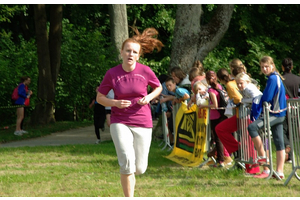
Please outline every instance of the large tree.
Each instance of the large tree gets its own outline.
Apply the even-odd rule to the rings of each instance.
[[[203,61],[203,60],[212,49],[216,47],[228,29],[231,17],[233,11],[234,5],[219,5],[214,15],[208,23],[204,25],[200,26],[201,12],[201,4],[193,4],[191,5],[185,4],[183,5],[178,5],[174,32],[174,38],[172,43],[172,47],[171,60],[170,67],[179,66],[186,72],[193,64],[197,60]]]
[[[60,64],[60,59],[62,28],[62,5],[50,5],[50,23],[49,38],[48,35],[47,27],[46,6],[43,4],[34,5],[34,14],[35,22],[36,38],[38,58],[38,68],[39,72],[38,81],[38,89],[37,93],[38,101],[36,105],[35,109],[31,118],[31,123],[36,124],[47,124],[56,120],[53,113],[54,108],[55,96],[55,90],[57,78],[59,72]]]
[[[109,7],[110,24],[111,36],[111,40],[114,46],[116,51],[115,50],[118,59],[121,60],[121,57],[119,51],[121,48],[122,42],[126,39],[128,38],[128,26],[127,13],[126,4],[110,4]]]

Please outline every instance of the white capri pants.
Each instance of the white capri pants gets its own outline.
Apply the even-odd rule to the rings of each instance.
[[[114,144],[117,154],[118,160],[120,167],[120,174],[131,174],[135,173],[137,175],[142,174],[146,171],[148,163],[148,156],[150,148],[152,136],[152,128],[134,127],[119,123],[114,123],[110,125],[110,131]]]

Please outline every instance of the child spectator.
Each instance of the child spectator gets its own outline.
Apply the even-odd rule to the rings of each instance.
[[[218,124],[216,128],[216,132],[218,136],[227,150],[229,154],[238,151],[238,143],[236,139],[234,137],[232,133],[233,133],[238,130],[237,129],[237,117],[238,116],[234,115],[233,116],[225,120]],[[232,99],[234,104],[238,104],[241,103],[242,97],[241,93],[240,93],[235,80],[231,78],[231,77],[226,69],[223,68],[218,71],[218,77],[221,83],[225,85],[229,98]],[[259,167],[255,168],[250,168],[248,164],[246,164],[246,172],[253,174],[259,172]],[[227,125],[230,124],[230,126]]]
[[[214,156],[217,151],[217,164],[213,166],[216,167],[224,167],[225,165],[225,160],[224,153],[226,153],[226,159],[227,157],[226,163],[230,163],[231,159],[229,155],[226,151],[227,151],[223,146],[223,145],[216,133],[215,128],[217,125],[225,119],[225,116],[220,114],[217,109],[220,101],[220,96],[218,91],[216,90],[218,89],[223,90],[222,86],[218,83],[216,73],[213,71],[208,71],[206,74],[206,79],[207,83],[211,86],[208,90],[209,95],[210,99],[209,105],[201,105],[197,107],[202,108],[209,108],[210,110],[210,121],[212,136],[212,138],[216,145],[214,149],[210,152],[208,154],[209,157]]]
[[[186,100],[188,101],[190,99],[190,95],[191,95],[189,91],[185,88],[177,86],[176,83],[172,77],[170,77],[166,79],[165,83],[168,90],[169,91],[175,93],[175,97],[173,99],[173,106],[176,103],[180,103],[185,101]]]
[[[262,110],[264,101],[272,105],[270,109],[275,113],[270,112],[270,124],[272,132],[273,139],[276,149],[277,166],[276,170],[279,177],[282,179],[285,177],[283,172],[284,168],[285,154],[285,149],[283,135],[283,123],[285,119],[286,113],[286,104],[285,89],[283,84],[281,80],[281,75],[277,71],[277,70],[272,57],[266,56],[260,60],[260,68],[262,73],[266,75],[268,79],[259,104],[258,108],[259,114]],[[264,124],[264,120],[262,118],[258,118],[252,123],[248,126],[248,130],[259,156],[257,162],[260,164],[266,163],[267,161],[261,138],[258,133],[259,129],[263,128]]]
[[[193,88],[193,84],[197,81],[201,81],[204,80],[205,82],[205,74],[203,66],[201,62],[200,61],[196,61],[193,66],[189,71],[189,79],[191,83],[191,88]]]
[[[251,79],[248,75],[243,72],[238,74],[235,78],[239,91],[242,95],[243,96],[242,101],[242,103],[247,104],[245,105],[251,106],[251,116],[255,116],[259,113],[256,113],[262,94],[262,92],[253,84]],[[269,176],[270,171],[268,167],[264,167],[264,169],[262,173],[257,175],[252,176],[255,178],[265,178]],[[247,170],[253,174],[257,172],[259,168],[258,166],[253,165],[251,166],[252,170],[251,170],[247,168]],[[267,151],[268,151],[268,144],[266,140],[265,146]],[[250,167],[248,164],[247,167],[249,166]]]
[[[174,104],[183,102],[186,100],[188,101],[190,98],[190,92],[185,88],[178,87],[175,82],[173,78],[172,77],[168,77],[165,81],[165,84],[169,92],[173,92],[175,95],[173,98],[172,102],[173,106]],[[170,138],[171,145],[173,142],[174,144],[174,133],[171,129],[170,132],[172,134],[169,134]],[[171,121],[172,121],[172,115],[170,116],[166,116],[169,118],[168,122]],[[164,100],[168,98],[164,98],[160,101],[161,103],[165,102]],[[169,128],[170,130],[170,125]]]
[[[193,90],[194,83],[198,81],[202,81],[205,84],[207,84],[205,79],[205,75],[203,66],[201,62],[199,61],[197,61],[193,64],[195,65],[189,70],[189,79],[191,83],[191,87],[193,94],[191,94],[191,98],[189,102],[188,103],[188,110],[192,104],[195,103],[196,103],[196,94]]]
[[[242,97],[243,97],[241,102],[248,105],[254,103],[254,104],[258,104],[262,95],[262,92],[252,83],[251,79],[246,73],[242,72],[243,73],[239,73],[235,78],[239,91],[242,95]]]
[[[241,73],[245,73],[246,74],[250,77],[251,80],[251,83],[255,85],[259,90],[260,88],[257,81],[255,79],[251,78],[251,75],[248,73],[247,72],[246,68],[244,67],[236,67],[231,70],[233,80],[237,75],[237,74]]]
[[[234,76],[233,70],[237,68],[242,68],[245,73],[247,73],[247,70],[245,66],[240,59],[236,58],[233,59],[233,60],[229,62],[229,66],[231,74],[230,73],[230,78],[232,79],[236,78],[234,77],[238,74],[237,72]]]
[[[195,99],[195,103],[198,105],[196,106],[203,105],[207,105],[206,103],[209,98],[209,95],[207,85],[206,85],[202,82],[200,81],[198,81],[194,83],[193,87],[193,91],[194,95],[196,97]]]

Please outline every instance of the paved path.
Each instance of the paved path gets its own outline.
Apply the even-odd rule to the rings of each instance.
[[[0,144],[0,148],[3,147],[12,147],[33,146],[55,146],[71,144],[95,144],[96,140],[96,136],[94,130],[94,126],[87,126],[89,127],[80,128],[61,132],[53,133],[47,136],[45,136],[37,138],[28,139],[17,141]],[[100,129],[100,133],[101,141],[106,141],[111,140],[111,137],[109,128],[105,123],[105,130],[103,133]],[[153,126],[155,127],[157,123],[157,121],[153,121]]]
[[[37,138],[28,139],[0,144],[0,147],[11,147],[32,146],[55,146],[71,144],[94,144],[96,140],[96,136],[94,130],[94,126],[87,126],[89,127],[80,128],[61,132],[53,133],[49,135]],[[106,125],[104,133],[100,129],[100,133],[101,141],[104,141],[111,140],[111,137],[109,131],[109,129]]]

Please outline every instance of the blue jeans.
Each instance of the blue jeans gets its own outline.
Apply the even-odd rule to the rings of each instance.
[[[277,151],[280,151],[285,149],[283,133],[283,123],[285,119],[285,115],[284,117],[280,117],[270,116],[270,125],[272,133],[274,143]],[[264,124],[264,119],[262,118],[258,118],[257,120],[252,123],[248,126],[249,136],[250,134],[251,138],[254,138],[258,136],[258,131],[263,128]]]

